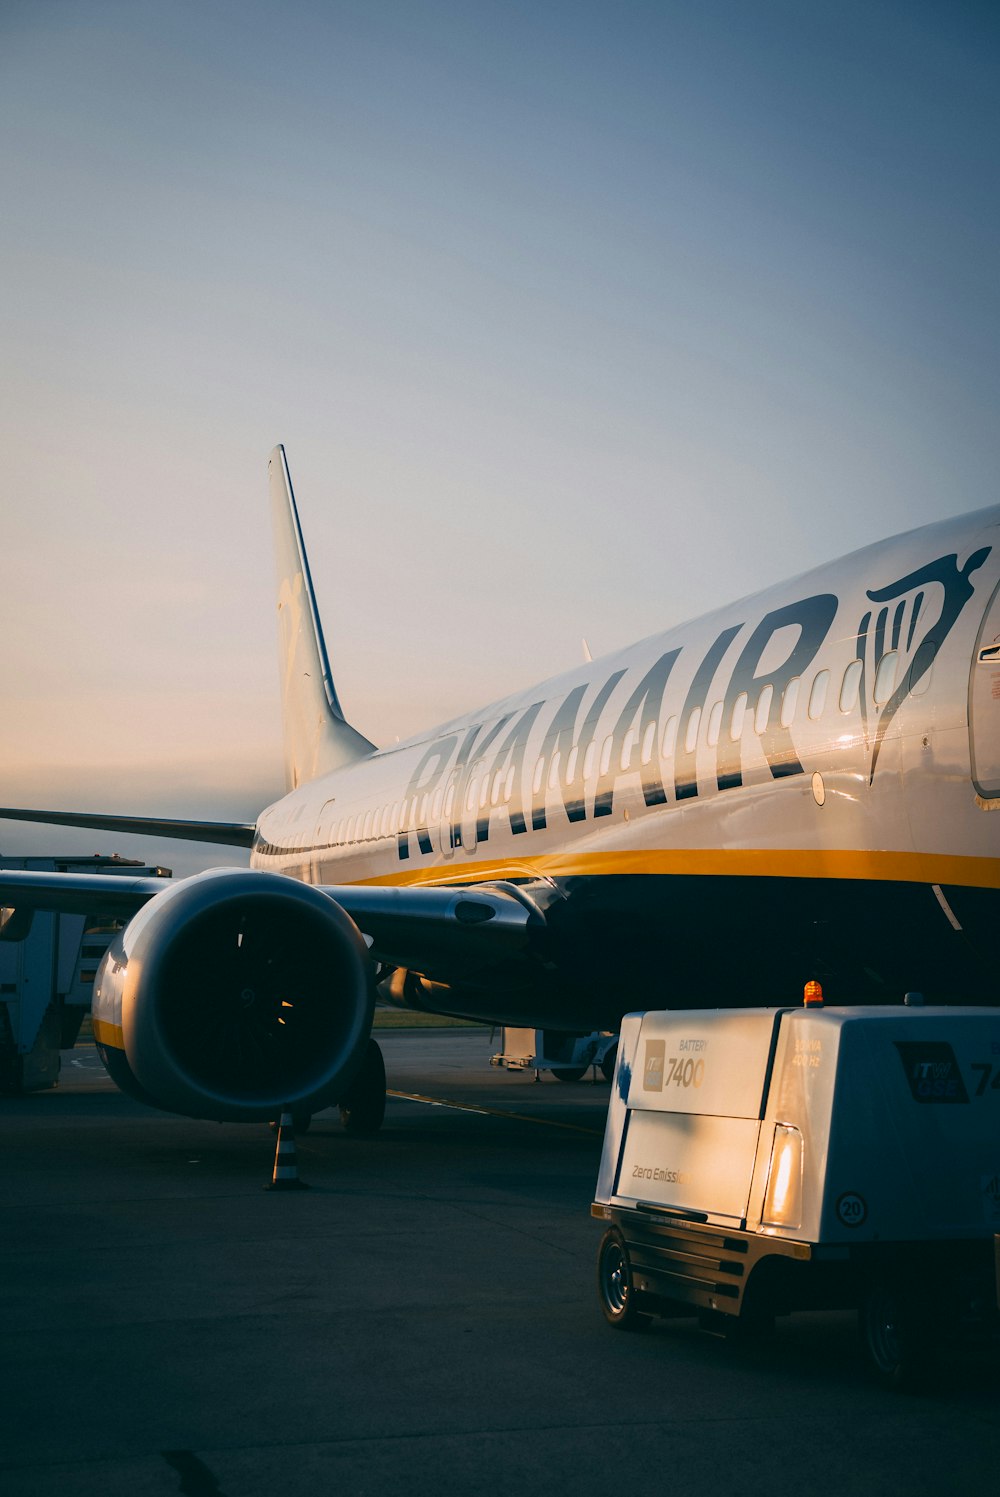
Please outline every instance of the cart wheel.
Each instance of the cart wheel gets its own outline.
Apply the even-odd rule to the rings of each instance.
[[[910,1389],[923,1385],[934,1363],[934,1354],[939,1342],[938,1325],[930,1306],[918,1311],[916,1298],[905,1282],[901,1285],[887,1280],[878,1280],[868,1288],[859,1313],[859,1324],[864,1345],[871,1367],[884,1386],[899,1389]]]
[[[623,1237],[616,1227],[607,1231],[600,1245],[597,1267],[598,1292],[602,1311],[609,1324],[616,1329],[635,1331],[647,1329],[652,1317],[638,1310],[627,1251]]]
[[[565,1082],[578,1082],[586,1075],[587,1067],[563,1067],[559,1068],[552,1068],[551,1073],[556,1079]]]
[[[603,1076],[606,1081],[610,1082],[613,1077],[617,1057],[618,1047],[617,1042],[605,1054],[600,1063],[600,1068]]]

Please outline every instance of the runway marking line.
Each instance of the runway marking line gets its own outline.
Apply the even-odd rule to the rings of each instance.
[[[407,1100],[433,1106],[465,1111],[484,1115],[554,1127],[583,1133],[595,1137],[603,1137],[604,1131],[551,1119],[534,1117],[499,1109],[493,1109],[447,1099],[435,1098],[420,1094],[408,1093],[387,1088],[386,1096],[402,1100]]]

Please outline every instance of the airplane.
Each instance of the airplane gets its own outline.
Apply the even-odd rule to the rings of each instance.
[[[796,1003],[808,979],[819,979],[833,1001],[883,1002],[918,988],[934,1001],[997,1002],[996,938],[1000,900],[1000,506],[937,522],[867,548],[381,750],[346,720],[335,688],[284,447],[270,455],[287,793],[249,825],[3,807],[2,818],[178,837],[250,849],[250,868],[216,869],[179,880],[0,871],[0,905],[102,913],[126,922],[97,971],[92,1009],[95,1038],[109,1074],[125,1090],[160,1109],[217,1120],[270,1120],[287,1107],[307,1115],[338,1102],[351,1131],[374,1132],[385,1109],[385,1069],[371,1030],[376,990],[403,1007],[579,1034],[614,1029],[628,1010]]]

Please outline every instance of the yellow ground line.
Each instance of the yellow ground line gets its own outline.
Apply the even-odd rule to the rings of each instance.
[[[484,1115],[560,1128],[571,1131],[581,1132],[590,1136],[603,1137],[604,1131],[550,1119],[534,1117],[505,1110],[487,1108],[448,1099],[435,1098],[422,1095],[387,1089],[386,1095],[401,1100],[407,1100],[429,1105],[470,1112]]]

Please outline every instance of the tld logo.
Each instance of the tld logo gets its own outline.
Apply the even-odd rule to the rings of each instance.
[[[968,1103],[969,1098],[951,1045],[944,1041],[909,1042],[895,1041],[914,1100],[920,1103]]]
[[[663,1085],[665,1062],[665,1040],[646,1040],[644,1067],[644,1089],[648,1091],[662,1091]]]

